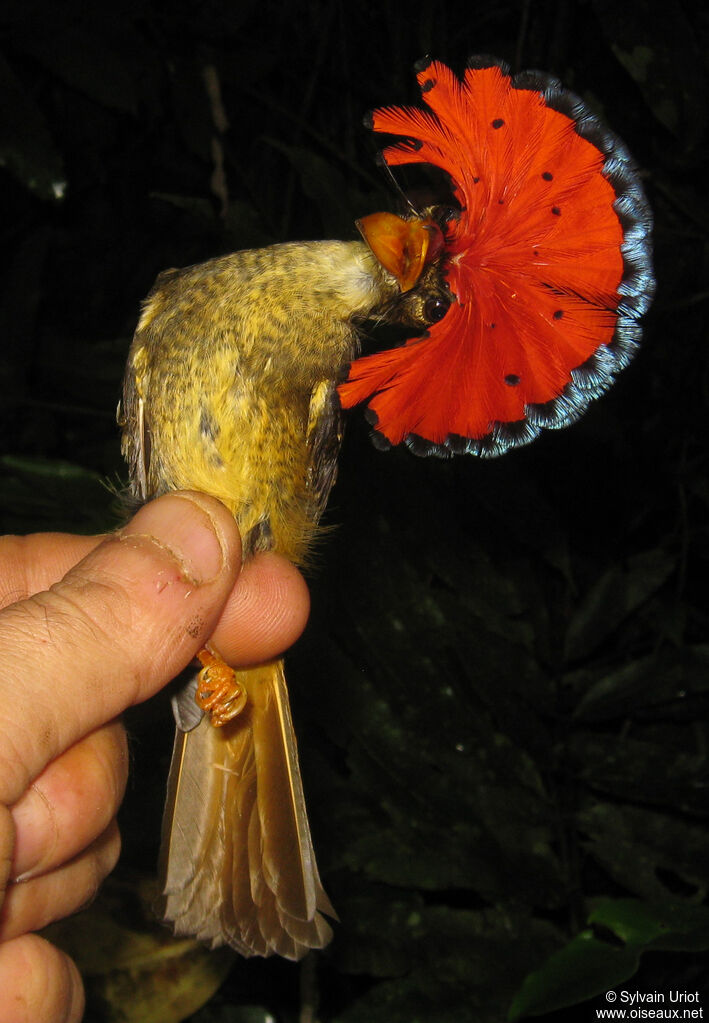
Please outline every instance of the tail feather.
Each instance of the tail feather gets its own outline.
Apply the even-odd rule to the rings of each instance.
[[[282,661],[274,661],[237,673],[249,697],[244,712],[226,727],[214,728],[206,717],[191,731],[177,730],[163,828],[162,872],[165,920],[171,921],[177,934],[193,934],[213,945],[229,944],[245,956],[277,954],[299,960],[310,948],[322,948],[333,935],[322,913],[335,915],[318,874],[307,817]]]

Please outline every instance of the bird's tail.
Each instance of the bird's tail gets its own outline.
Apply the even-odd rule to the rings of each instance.
[[[229,724],[214,728],[206,715],[189,731],[178,725],[170,773],[161,852],[165,919],[173,923],[176,934],[191,934],[214,945],[229,944],[244,956],[277,954],[299,960],[311,948],[322,948],[333,935],[323,913],[336,916],[320,881],[309,830],[282,659],[236,672],[236,682],[246,690],[246,708]],[[178,700],[192,701],[197,679]],[[184,727],[190,726],[190,711],[175,714]]]

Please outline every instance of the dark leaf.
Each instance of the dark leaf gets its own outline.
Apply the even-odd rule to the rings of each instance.
[[[671,732],[669,728],[658,734],[657,742],[646,738],[634,738],[630,735],[602,735],[578,732],[572,738],[569,745],[569,755],[576,768],[577,776],[594,790],[620,799],[660,806],[704,816],[707,812],[709,788],[709,763],[705,752],[703,732],[697,734],[696,748],[673,750],[670,745]]]
[[[694,695],[705,693],[709,685],[709,644],[695,644],[676,651],[666,647],[656,654],[651,654],[606,672],[586,669],[566,677],[569,684],[584,691],[574,713],[579,720],[594,721],[625,716],[642,708],[668,704],[673,701],[686,701]]]
[[[110,507],[114,501],[99,474],[70,463],[6,455],[0,457],[0,472],[2,479],[0,490],[0,517],[4,532],[30,532],[44,530],[62,530],[87,533],[103,531],[116,523],[117,514],[111,514]]]
[[[0,53],[0,119],[2,126],[0,137],[0,166],[5,166],[23,185],[43,199],[60,199],[64,197],[67,185],[62,157],[56,147],[44,114],[28,89],[16,76],[4,57]]]
[[[530,1016],[537,1016],[585,1001],[613,988],[633,976],[639,964],[639,952],[633,948],[617,948],[596,939],[590,930],[578,935],[562,949],[553,953],[543,966],[528,976],[512,1002],[507,1018],[511,1022]]]
[[[633,806],[599,802],[590,802],[578,813],[578,823],[587,852],[625,889],[643,898],[653,900],[668,900],[679,894],[701,900],[709,889],[709,833],[706,828],[687,823],[666,813]]]
[[[654,9],[652,17],[648,18],[646,6],[637,0],[619,5],[603,0],[593,0],[602,24],[617,58],[636,83],[641,94],[657,119],[689,149],[701,140],[706,124],[706,108],[700,100],[706,89],[703,56],[682,5],[674,0]],[[678,52],[682,52],[685,58],[679,61],[673,57]]]
[[[145,879],[114,877],[105,883],[102,892],[88,909],[45,930],[45,936],[75,959],[85,979],[89,1010],[100,1011],[104,1023],[180,1023],[207,1002],[222,983],[235,960],[231,950],[211,951],[191,940],[173,938],[167,929],[156,922],[151,909],[157,896],[154,884]]]
[[[610,566],[588,592],[569,624],[565,646],[567,662],[576,662],[589,655],[665,582],[675,566],[674,559],[659,548],[628,559],[626,564]]]
[[[595,900],[588,920],[589,924],[599,924],[609,929],[628,945],[643,946],[654,949],[665,949],[677,951],[702,951],[709,948],[709,907],[682,903],[648,903],[630,899],[608,899]]]
[[[98,16],[90,21],[69,23],[50,32],[38,31],[35,24],[32,32],[22,39],[22,47],[68,85],[82,92],[100,105],[135,115],[153,111],[160,81],[160,64],[154,51],[136,28],[124,19],[110,14],[111,8],[97,10]]]

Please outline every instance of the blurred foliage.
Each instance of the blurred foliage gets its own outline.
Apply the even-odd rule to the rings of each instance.
[[[377,104],[416,101],[411,65],[426,52],[460,68],[470,53],[492,52],[519,67],[551,70],[587,99],[625,139],[642,167],[656,216],[658,293],[642,352],[614,389],[575,426],[497,461],[422,461],[404,451],[376,452],[360,413],[352,414],[320,562],[312,577],[314,620],[288,662],[305,778],[321,871],[341,918],[332,947],[299,967],[279,961],[237,961],[226,983],[200,1011],[223,968],[203,953],[190,971],[165,968],[165,938],[140,938],[133,871],[152,871],[171,733],[168,708],[158,700],[130,714],[135,778],[123,814],[125,880],[97,907],[66,925],[64,939],[85,967],[101,947],[115,948],[115,968],[86,966],[93,1020],[158,1020],[153,997],[166,1004],[183,982],[193,989],[168,1018],[197,1022],[492,1023],[533,1014],[551,1020],[591,1020],[598,994],[631,978],[635,990],[707,990],[709,634],[706,595],[709,494],[706,440],[709,388],[706,336],[708,233],[706,80],[709,24],[699,0],[648,9],[640,0],[503,0],[391,3],[116,0],[112,5],[6,0],[0,12],[0,221],[7,264],[0,285],[3,334],[0,515],[4,531],[108,529],[117,520],[112,493],[123,472],[113,417],[125,355],[141,299],[160,270],[242,247],[304,237],[354,237],[354,218],[398,202],[375,167],[361,115]]]
[[[632,978],[638,967],[641,953],[651,948],[678,951],[706,950],[709,945],[709,907],[683,903],[643,903],[636,899],[597,899],[588,922],[621,940],[616,944],[598,938],[592,930],[583,931],[561,949],[551,955],[539,970],[528,975],[513,1002],[509,1015],[510,1022],[529,1015],[538,1016],[546,1011],[570,1006],[580,1001],[602,995]]]
[[[45,929],[44,936],[67,951],[79,966],[88,991],[87,1017],[104,1020],[108,1023],[169,1023],[186,1018],[205,1003],[219,987],[230,970],[234,955],[230,949],[211,950],[190,939],[174,940],[167,929],[157,924],[151,910],[159,894],[155,883],[137,875],[128,875],[123,878],[109,877],[89,911],[80,916],[60,921]]]

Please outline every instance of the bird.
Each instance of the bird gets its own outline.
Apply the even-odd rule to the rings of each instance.
[[[200,490],[221,500],[235,517],[243,538],[244,559],[270,549],[306,566],[335,477],[344,410],[364,403],[378,448],[404,443],[416,454],[448,458],[461,452],[490,457],[535,439],[543,428],[566,426],[609,386],[639,345],[642,318],[652,300],[651,215],[637,169],[623,143],[555,79],[536,71],[513,76],[504,61],[477,56],[460,78],[443,63],[426,58],[416,68],[425,107],[382,107],[367,119],[372,130],[399,138],[380,153],[385,167],[422,162],[446,173],[451,189],[441,202],[362,217],[357,240],[290,242],[224,255],[201,265],[162,272],[145,300],[127,360],[119,419],[132,499],[143,502],[174,489]],[[282,659],[233,671],[209,643],[198,656],[200,666],[172,702],[177,726],[163,826],[161,866],[164,917],[178,934],[233,948],[245,956],[277,954],[295,960],[329,943],[336,914],[320,880],[308,822]],[[360,355],[365,323],[398,324],[407,340],[391,350]]]
[[[142,501],[174,489],[197,489],[220,499],[234,515],[242,532],[244,557],[272,549],[301,566],[307,559],[336,471],[342,424],[336,385],[359,348],[358,322],[376,316],[421,330],[448,308],[448,292],[433,263],[425,263],[439,240],[439,228],[429,219],[373,214],[361,221],[362,241],[288,243],[231,254],[191,268],[162,273],[144,304],[129,356],[122,403],[123,450],[130,466],[134,496]],[[282,659],[234,673],[210,650],[202,651],[203,673],[176,699],[178,725],[169,786],[164,863],[165,913],[178,934],[188,933],[213,944],[227,943],[245,955],[277,953],[293,960],[328,941],[331,929],[323,914],[335,915],[319,879],[308,826]],[[376,258],[377,238],[382,238],[390,271]]]

